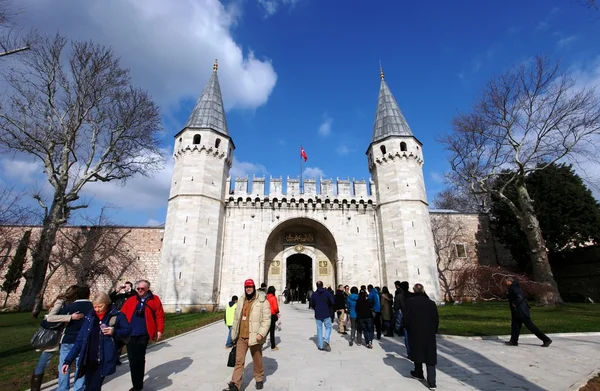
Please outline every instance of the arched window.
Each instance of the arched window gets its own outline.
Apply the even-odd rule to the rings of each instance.
[[[197,135],[194,135],[193,139],[193,143],[194,145],[199,144],[200,144],[201,136],[199,134],[195,134]]]
[[[383,156],[384,155],[386,154],[386,149],[385,145],[381,145],[380,148]]]
[[[221,144],[221,139],[217,138],[215,142],[215,148],[219,148],[220,142]]]
[[[179,142],[182,142],[182,137],[180,137],[179,140]]]
[[[405,142],[401,142],[400,145],[401,151],[407,151],[407,146]]]

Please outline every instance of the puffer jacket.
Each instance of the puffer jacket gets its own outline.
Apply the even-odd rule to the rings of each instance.
[[[279,312],[279,310],[277,298],[274,294],[267,294],[267,299],[270,305],[270,309],[271,315],[277,315]]]
[[[269,331],[271,320],[271,307],[264,292],[256,290],[257,297],[252,304],[250,309],[249,330],[249,346],[266,343],[266,337]],[[246,299],[245,295],[242,295],[238,302],[238,304],[235,312],[233,325],[231,331],[231,336],[233,341],[237,340],[239,336],[241,322],[242,312]],[[263,337],[260,342],[256,340],[258,333]]]
[[[356,319],[357,317],[356,307],[359,296],[359,295],[355,293],[351,293],[347,300],[350,318],[352,319]]]

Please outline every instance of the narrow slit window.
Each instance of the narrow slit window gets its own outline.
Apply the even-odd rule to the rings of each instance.
[[[380,148],[380,149],[382,153],[383,156],[384,154],[384,157],[386,153],[386,149],[385,145],[381,145]]]
[[[193,138],[193,144],[195,145],[200,144],[201,138],[200,134],[195,134]]]
[[[407,151],[407,144],[405,142],[401,142],[400,145],[401,152],[402,151]]]
[[[219,148],[221,141],[221,139],[217,138],[215,142],[215,148]]]

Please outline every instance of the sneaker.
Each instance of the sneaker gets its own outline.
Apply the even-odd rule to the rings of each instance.
[[[423,374],[418,374],[414,371],[410,371],[410,375],[415,379],[420,380],[425,380]]]
[[[369,343],[367,346],[368,349],[372,349],[373,348],[372,343]]]
[[[430,385],[428,386],[429,390],[436,390],[436,385],[434,384],[435,385]]]
[[[518,342],[506,341],[505,340],[504,344],[510,346],[518,346]]]
[[[344,331],[340,334],[344,335],[348,335],[348,332]]]
[[[318,350],[321,351],[325,351],[325,349],[321,347],[318,347]]]
[[[553,341],[550,339],[548,339],[548,340],[544,342],[541,346],[542,347],[549,347],[550,345]]]
[[[263,389],[263,383],[262,381],[260,382],[256,382],[256,389],[259,390]]]
[[[356,342],[357,346],[361,346],[362,344],[362,342],[360,341],[358,341]]]
[[[353,341],[349,341],[349,346],[353,346]]]
[[[273,351],[278,351],[279,349],[277,346],[270,349]]]
[[[332,351],[331,350],[331,348],[329,344],[329,343],[325,342],[324,345],[324,350],[328,352]]]

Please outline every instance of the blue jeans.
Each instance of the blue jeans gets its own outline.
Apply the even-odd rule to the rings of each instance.
[[[55,352],[44,352],[46,351],[42,352],[37,364],[34,370],[34,375],[40,375],[44,373],[46,368],[50,362]]]
[[[372,343],[374,336],[374,332],[373,327],[374,327],[372,318],[361,318],[363,319],[359,319],[359,321],[363,330],[364,336],[364,341],[365,345]]]
[[[62,343],[60,346],[59,364],[58,365],[59,371],[58,386],[57,391],[69,391],[70,387],[70,368],[66,375],[62,373],[62,366],[66,358],[74,344],[70,343]],[[82,376],[81,378],[74,380],[73,391],[83,391],[85,387],[85,377]],[[76,365],[76,371],[80,368]],[[77,364],[77,358],[76,361]]]
[[[315,319],[317,330],[318,349],[323,349],[324,342],[329,344],[332,329],[332,325],[331,318],[329,317],[323,320]],[[323,340],[323,332],[322,328],[324,324],[325,328],[325,337]]]
[[[232,326],[228,326],[229,329],[228,334],[227,340],[226,343],[226,347],[232,347],[233,343],[231,336],[231,332]]]

